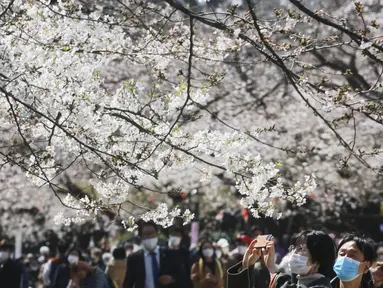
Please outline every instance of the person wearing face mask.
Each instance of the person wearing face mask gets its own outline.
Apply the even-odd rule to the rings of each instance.
[[[4,240],[0,242],[0,286],[10,288],[18,288],[22,287],[23,279],[23,271],[20,265],[19,265],[13,260],[11,256],[13,252],[14,246]]]
[[[191,268],[190,261],[190,251],[181,245],[183,238],[184,232],[182,228],[178,226],[172,226],[169,230],[169,237],[168,244],[169,254],[172,258],[172,261],[178,269],[179,281],[180,287],[186,287],[184,288],[192,287],[192,282],[190,279],[190,272]]]
[[[336,256],[336,248],[332,239],[323,231],[303,231],[295,237],[295,241],[289,250],[288,268],[290,273],[286,274],[277,272],[275,264],[275,250],[273,241],[266,241],[266,248],[255,248],[255,244],[257,243],[257,239],[253,240],[245,254],[242,261],[228,270],[228,288],[255,287],[261,287],[264,283],[259,283],[257,277],[254,277],[254,265],[260,257],[263,262],[269,271],[269,288],[315,287],[330,288],[332,287],[330,282],[333,275],[332,268],[334,264]]]
[[[224,275],[221,263],[217,258],[216,260],[215,250],[213,245],[210,241],[206,241],[201,243],[199,251],[200,258],[197,262],[193,264],[191,272],[191,278],[194,284],[194,288],[224,288],[224,283],[223,279]]]
[[[158,246],[158,226],[153,222],[149,222],[141,221],[138,226],[138,233],[144,248],[128,256],[127,266],[123,288],[150,288],[179,287],[179,279],[178,268],[172,263],[172,259],[167,250],[163,249]]]
[[[45,267],[48,263],[50,256],[50,251],[49,247],[45,246],[41,246],[39,252],[40,252],[40,256],[38,259],[38,260],[40,263],[41,264],[39,273],[38,278],[38,282],[40,283],[44,283],[44,272],[46,269]]]
[[[60,262],[54,270],[50,284],[49,288],[67,288],[70,282],[71,278],[71,273],[76,270],[76,267],[79,262],[84,260],[81,250],[75,247],[71,247],[68,251],[65,258],[67,258],[62,262]]]
[[[216,244],[215,245],[215,251],[216,257],[221,263],[224,274],[224,278],[223,276],[224,282],[224,287],[226,287],[227,271],[228,267],[229,253],[230,252],[229,243],[227,240],[222,238],[223,239],[218,240]]]
[[[228,241],[226,239],[222,238],[218,240],[216,245],[217,245],[218,248],[219,246],[222,253],[222,256],[220,257],[217,256],[218,259],[220,259],[223,264],[227,265],[227,264],[229,260],[230,245]]]
[[[56,250],[56,257],[51,259],[45,264],[42,276],[44,287],[50,287],[51,284],[57,268],[58,266],[67,261],[66,252],[68,248],[67,244],[63,242],[59,242],[57,245]]]
[[[336,277],[332,280],[333,288],[373,288],[369,276],[369,269],[376,260],[377,256],[375,248],[375,242],[370,239],[361,237],[354,234],[350,234],[345,236],[338,246],[338,257],[333,267]]]

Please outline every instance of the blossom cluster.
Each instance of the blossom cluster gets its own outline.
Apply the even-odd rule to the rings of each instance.
[[[171,211],[161,198],[155,205],[130,218],[129,213],[123,215],[123,203],[150,202],[148,194],[163,195],[156,189],[165,180],[174,180],[174,189],[191,189],[179,180],[182,173],[207,188],[221,173],[233,181],[233,188],[243,196],[240,203],[254,215],[281,216],[275,204],[275,198],[303,205],[307,196],[317,192],[316,178],[312,174],[333,184],[335,179],[326,176],[340,157],[347,159],[346,163],[360,163],[361,157],[348,157],[338,142],[344,138],[343,143],[354,142],[351,152],[372,141],[371,131],[379,131],[380,127],[354,115],[362,111],[368,115],[377,112],[363,98],[379,89],[380,78],[371,86],[360,92],[342,83],[353,71],[334,71],[320,68],[322,63],[311,58],[314,44],[320,47],[343,45],[342,40],[333,35],[333,31],[318,31],[308,16],[302,17],[289,9],[285,15],[275,10],[275,21],[258,20],[259,29],[254,29],[253,15],[243,14],[232,20],[230,14],[220,24],[228,27],[215,30],[194,20],[184,21],[185,15],[167,6],[144,2],[125,1],[116,6],[117,15],[108,15],[97,10],[87,14],[75,1],[59,1],[55,6],[41,1],[36,3],[15,1],[17,9],[7,12],[2,20],[6,23],[0,32],[0,121],[16,128],[25,146],[26,161],[20,163],[29,178],[38,186],[58,187],[63,174],[70,170],[91,171],[87,181],[98,195],[76,198],[68,195],[62,202],[73,210],[70,216],[59,212],[54,221],[68,226],[111,210],[128,219],[123,222],[126,227],[135,227],[134,216],[139,216],[167,227],[175,217],[183,217],[188,223],[193,213],[175,208]],[[123,62],[126,75],[111,77],[113,66]],[[307,162],[290,154],[301,148],[308,151]],[[288,87],[279,67],[295,81],[295,90]],[[278,135],[272,130],[264,133],[262,127],[270,127],[270,121],[277,123]],[[371,41],[367,39],[357,49],[371,50]],[[358,58],[361,75],[370,66]],[[355,127],[347,127],[351,105]],[[333,89],[326,89],[328,80],[324,76],[332,76]],[[361,130],[360,138],[352,137],[355,129]],[[320,121],[314,117],[323,112],[327,115]],[[15,160],[16,156],[8,150],[4,154]],[[290,179],[282,179],[283,172],[290,172]],[[276,56],[285,64],[275,65]],[[326,18],[325,10],[317,14]],[[285,165],[280,169],[279,160]],[[277,148],[270,153],[269,147]],[[294,181],[304,178],[303,183]]]

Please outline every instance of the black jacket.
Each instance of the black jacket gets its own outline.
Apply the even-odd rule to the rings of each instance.
[[[297,278],[297,281],[289,275],[280,273],[276,277],[275,288],[304,288],[309,287],[328,288],[332,288],[331,284],[329,279],[323,275],[318,273],[303,277]],[[228,271],[228,284],[227,288],[255,288],[264,287],[265,283],[260,278],[255,275],[256,272],[253,266],[239,272],[242,262],[232,267]]]
[[[365,274],[364,274],[362,278],[360,288],[374,288],[373,282],[372,280],[372,276],[370,272],[369,272]],[[331,282],[332,286],[332,288],[339,288],[340,286],[340,282],[339,278],[335,277]]]
[[[52,272],[53,276],[51,282],[50,288],[66,288],[69,282],[70,278],[70,271],[69,264],[65,261],[59,263],[58,264]]]
[[[19,288],[24,286],[22,286],[23,276],[23,271],[21,267],[17,263],[10,259],[8,259],[3,265],[0,269],[0,285],[1,287],[14,288]]]
[[[124,288],[145,288],[145,283],[146,273],[144,257],[144,251],[143,249],[130,255],[129,256],[127,262],[127,268],[124,283]],[[168,250],[160,247],[160,276],[164,275],[168,275],[172,276],[175,281],[174,283],[165,287],[167,288],[181,288],[182,278],[179,267],[177,267],[177,262],[173,263],[174,255]],[[159,284],[158,288],[166,288],[163,286]]]
[[[192,283],[190,274],[191,270],[190,259],[190,254],[189,250],[181,246],[178,250],[168,249],[169,257],[171,257],[172,266],[176,269],[175,273],[177,276],[177,282],[173,287],[191,288],[193,287],[193,283]]]

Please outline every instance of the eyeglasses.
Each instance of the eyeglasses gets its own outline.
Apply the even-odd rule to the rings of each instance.
[[[305,254],[308,254],[309,252],[309,251],[306,245],[305,244],[301,244],[300,245],[296,245],[296,246],[292,245],[289,247],[289,251],[290,253],[303,254],[301,255]]]

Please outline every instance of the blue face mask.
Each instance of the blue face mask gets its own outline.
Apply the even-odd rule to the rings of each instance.
[[[360,275],[359,272],[359,267],[361,263],[359,261],[352,259],[348,257],[338,257],[333,267],[333,269],[336,274],[341,281],[349,282],[355,279]]]

